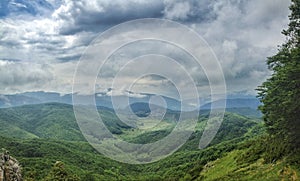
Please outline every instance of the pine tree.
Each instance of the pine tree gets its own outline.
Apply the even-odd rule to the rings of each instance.
[[[290,153],[300,148],[300,0],[293,0],[290,7],[291,13],[288,20],[290,20],[288,28],[282,32],[286,37],[286,41],[280,48],[277,54],[271,57],[269,57],[267,61],[268,67],[273,73],[271,77],[260,86],[258,88],[258,96],[263,104],[260,109],[264,115],[264,119],[268,132],[273,140],[279,140],[276,144],[284,144],[286,152]],[[274,144],[274,150],[276,146],[281,147],[283,146]]]

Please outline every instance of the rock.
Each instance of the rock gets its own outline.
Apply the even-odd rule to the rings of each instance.
[[[21,167],[18,161],[14,158],[10,156],[8,151],[3,149],[3,151],[4,152],[0,153],[0,181],[22,181],[21,168]]]

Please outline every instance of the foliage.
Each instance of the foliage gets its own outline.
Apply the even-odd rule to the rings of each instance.
[[[235,149],[237,144],[253,134],[258,134],[252,130],[258,125],[256,120],[252,120],[236,114],[231,113],[227,113],[223,122],[222,127],[213,144],[208,148],[201,150],[198,149],[199,140],[202,134],[208,118],[206,114],[201,115],[196,128],[197,130],[182,148],[167,158],[154,163],[143,165],[132,165],[119,163],[109,159],[100,154],[86,142],[79,139],[82,135],[78,135],[72,140],[73,133],[77,133],[76,122],[73,118],[72,114],[73,112],[70,106],[62,104],[43,104],[4,109],[0,109],[0,118],[9,125],[17,126],[24,129],[28,134],[39,135],[32,137],[14,137],[15,133],[11,132],[0,132],[4,137],[0,137],[0,145],[10,150],[23,166],[24,175],[26,180],[34,180],[53,179],[60,174],[65,175],[69,178],[83,180],[177,180],[181,179],[186,180],[198,178],[199,173],[207,162],[212,161]],[[147,131],[143,131],[133,130],[122,125],[118,121],[115,114],[108,110],[100,110],[106,122],[106,124],[121,130],[120,137],[130,141],[148,143],[165,136],[174,126],[171,114],[156,127]],[[56,124],[56,120],[59,120],[61,126],[57,128],[56,132],[64,132],[64,137],[58,136],[44,137],[35,130],[42,128],[47,134],[52,130],[50,123]],[[62,162],[63,166],[54,165],[58,159]],[[22,125],[33,123],[29,129]],[[74,129],[66,129],[67,124]]]
[[[255,121],[250,120],[245,117],[235,114],[229,113],[225,113],[223,123],[218,131],[218,133],[214,139],[211,143],[211,145],[223,142],[223,141],[232,140],[232,139],[241,137],[249,131],[249,128],[251,128],[257,124]]]
[[[4,136],[8,136],[18,138],[42,138],[61,139],[71,141],[84,141],[85,139],[81,133],[78,126],[74,115],[73,108],[71,105],[56,103],[46,103],[48,104],[29,105],[17,107],[0,109],[0,124],[2,125],[0,128],[0,135]],[[131,128],[118,119],[116,115],[113,112],[105,110],[100,110],[101,116],[108,129],[115,134],[121,134],[124,129],[128,129]]]
[[[283,34],[287,36],[287,42],[281,46],[278,53],[272,57],[268,58],[267,64],[273,72],[272,76],[258,88],[260,101],[264,104],[260,108],[260,109],[264,115],[264,119],[266,127],[272,141],[273,151],[278,150],[277,156],[274,154],[275,157],[287,154],[287,148],[289,152],[293,152],[298,149],[300,149],[300,121],[299,117],[300,113],[300,102],[298,100],[300,96],[300,0],[292,0],[290,20],[288,29],[283,31]]]
[[[79,177],[71,173],[70,172],[70,171],[66,169],[64,163],[60,161],[57,161],[53,166],[51,169],[50,173],[48,175],[44,180],[45,181],[79,181]]]
[[[290,21],[288,29],[284,30],[283,31],[282,33],[286,36],[288,37],[288,41],[284,46],[291,49],[300,47],[300,13],[300,1],[298,0],[292,0],[292,3],[290,7],[291,13],[289,17]]]

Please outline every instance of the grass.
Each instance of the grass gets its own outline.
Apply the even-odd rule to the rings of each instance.
[[[223,157],[214,161],[207,163],[203,169],[200,174],[199,180],[215,181],[218,180],[227,180],[231,181],[238,180],[242,180],[249,181],[247,180],[266,181],[264,180],[280,181],[284,180],[288,181],[290,180],[295,181],[299,180],[300,173],[300,169],[295,166],[291,166],[283,159],[276,162],[277,163],[269,164],[265,163],[263,159],[261,158],[250,164],[246,163],[242,164],[237,162],[237,157],[245,152],[245,150],[234,150]]]
[[[200,174],[201,178],[202,178],[205,180],[220,180],[225,177],[229,174],[233,172],[237,169],[237,164],[235,160],[236,156],[240,154],[240,151],[238,150],[234,150],[222,158],[208,163],[205,165],[203,170]]]

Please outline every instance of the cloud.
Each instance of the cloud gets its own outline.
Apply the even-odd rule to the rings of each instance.
[[[20,5],[6,3],[11,1],[1,1],[0,8],[6,7],[6,11],[0,11],[0,47],[1,71],[0,86],[7,92],[15,90],[24,91],[36,89],[68,92],[71,91],[73,76],[76,67],[76,63],[91,41],[104,31],[113,26],[126,21],[141,18],[164,18],[176,21],[188,26],[197,32],[206,40],[216,54],[222,66],[229,92],[252,91],[271,73],[266,69],[265,58],[277,52],[277,45],[283,42],[285,38],[279,33],[287,25],[289,12],[288,8],[289,2],[285,0],[268,0],[264,1],[258,0],[191,0],[187,1],[181,0],[166,0],[162,1],[132,0],[127,1],[119,0],[114,1],[100,0],[80,0],[76,1],[70,0],[42,0],[42,6],[37,6],[36,2],[20,1]],[[126,46],[110,58],[110,64],[105,65],[101,75],[105,80],[98,86],[102,89],[109,88],[110,82],[124,62],[144,54],[154,53],[167,56],[177,60],[194,76],[200,93],[209,89],[208,82],[203,70],[192,63],[191,57],[179,49],[163,43],[140,42],[136,44]],[[139,82],[136,87],[137,91],[149,90],[168,93],[174,90],[169,82],[158,80],[151,76]],[[171,67],[161,65],[156,68],[166,71],[184,84],[185,80]],[[129,82],[135,80],[133,67],[124,78],[124,82]],[[89,70],[88,66],[82,81],[90,80],[90,70],[94,68],[92,63]],[[109,51],[112,44],[119,40],[110,39],[105,42]],[[130,34],[121,38],[126,39]],[[22,5],[28,8],[23,10]],[[141,65],[141,69],[146,68]]]
[[[143,94],[132,92],[133,91],[123,90],[119,90],[110,89],[106,90],[107,91],[100,93],[102,94],[98,94],[96,95],[100,97],[105,95],[106,96],[124,96],[124,95],[128,97],[143,98],[148,96]]]
[[[269,1],[261,1],[257,0],[245,1],[238,1],[229,0],[225,1],[216,1],[213,5],[212,12],[215,16],[214,20],[202,23],[197,23],[190,25],[195,29],[205,38],[216,54],[222,66],[226,80],[228,91],[233,92],[248,91],[253,93],[255,88],[270,74],[265,63],[266,58],[276,53],[277,49],[277,45],[284,42],[284,38],[280,33],[282,29],[286,27],[288,20],[288,2],[283,0]],[[258,76],[254,76],[257,72]]]
[[[179,2],[175,3],[170,1],[165,1],[166,6],[164,12],[165,17],[169,19],[178,20],[186,20],[191,14],[191,9],[190,5],[188,1]]]
[[[164,6],[163,17],[169,19],[176,21],[185,22],[201,22],[210,21],[214,19],[215,15],[213,11],[212,12],[213,2],[210,0],[201,0],[203,1],[195,0],[191,0],[187,1],[183,0],[164,0]]]
[[[2,91],[7,93],[14,92],[19,92],[24,90],[25,89],[30,89],[34,87],[37,88],[43,88],[48,82],[53,80],[53,75],[52,75],[50,66],[46,65],[38,64],[15,62],[10,61],[0,60],[0,87]]]
[[[47,18],[43,18],[39,17],[31,21],[22,19],[0,19],[1,30],[0,43],[0,52],[1,50],[0,59],[17,59],[25,61],[36,62],[40,62],[42,61],[46,63],[61,61],[61,62],[68,61],[74,61],[78,60],[80,56],[86,45],[91,38],[90,34],[83,33],[83,35],[79,37],[70,35],[71,36],[63,36],[58,33],[57,27],[57,23],[53,19]],[[81,40],[85,37],[85,41]]]
[[[149,1],[132,0],[128,1],[119,0],[113,1],[99,0],[92,0],[88,1],[82,0],[74,1],[66,0],[64,4],[54,12],[52,16],[59,21],[60,25],[59,33],[66,35],[75,34],[82,31],[94,31],[96,32],[103,31],[114,25],[130,20],[141,18],[154,18],[162,16],[163,4],[159,0]]]
[[[36,16],[40,16],[51,13],[54,9],[54,5],[45,0],[34,1],[20,0],[16,1],[10,0],[2,0],[0,3],[0,17],[13,16]]]

